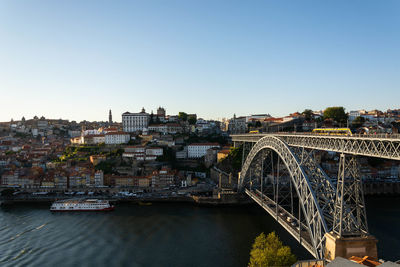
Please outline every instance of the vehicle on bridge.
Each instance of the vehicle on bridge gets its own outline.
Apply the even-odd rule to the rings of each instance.
[[[261,132],[258,130],[253,130],[248,132],[251,134],[257,134]]]
[[[352,133],[350,129],[348,128],[315,128],[317,129],[313,129],[312,133],[314,134],[323,135],[329,135],[348,136],[352,136]]]

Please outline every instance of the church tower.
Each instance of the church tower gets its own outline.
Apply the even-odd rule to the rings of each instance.
[[[112,122],[112,113],[110,108],[109,113],[109,124],[112,124],[113,120]]]

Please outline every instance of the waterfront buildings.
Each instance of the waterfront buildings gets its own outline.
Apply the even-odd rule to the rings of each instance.
[[[102,187],[104,184],[104,172],[100,170],[98,171],[96,171],[94,175],[94,185],[97,187]]]
[[[150,187],[151,179],[150,177],[143,176],[118,176],[110,178],[114,180],[115,187],[131,187],[142,188],[146,188]]]
[[[152,173],[151,178],[151,183],[153,188],[164,188],[168,186],[172,185],[175,183],[175,179],[177,175],[177,171],[173,170],[171,170],[168,168],[162,168],[161,170],[157,171],[157,170]]]

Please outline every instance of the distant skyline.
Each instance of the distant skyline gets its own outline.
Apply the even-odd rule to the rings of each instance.
[[[126,111],[139,112],[143,106],[149,112],[155,112],[158,106],[165,107],[168,115],[180,112],[197,113],[199,117],[210,119],[264,113],[279,116],[306,109],[320,110],[330,106],[344,106],[347,111],[362,109],[389,109],[400,108],[400,1],[343,0],[333,1],[210,1],[159,0],[145,1],[52,1],[48,0],[28,1],[2,0],[0,4],[0,121],[19,120],[24,116],[29,119],[36,115],[56,119],[108,121],[108,109],[112,110],[114,121],[121,121],[121,114]]]

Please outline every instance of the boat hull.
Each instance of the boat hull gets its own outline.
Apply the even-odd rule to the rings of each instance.
[[[50,209],[51,212],[82,212],[99,211],[112,211],[116,208],[113,206],[110,207],[101,209],[67,209],[61,210],[63,209]]]

